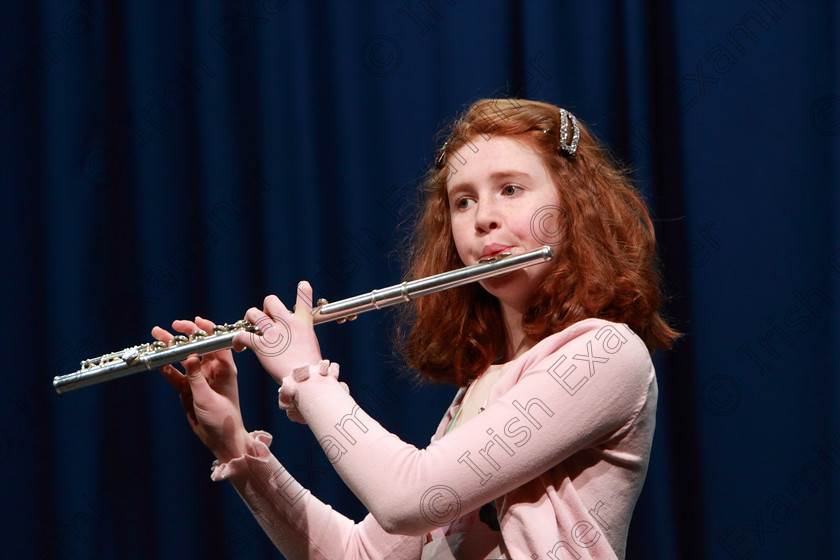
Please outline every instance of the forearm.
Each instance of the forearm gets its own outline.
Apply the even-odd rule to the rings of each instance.
[[[370,515],[358,525],[321,502],[295,480],[268,450],[267,443],[271,440],[268,434],[256,433],[256,438],[251,437],[253,453],[215,467],[213,479],[228,478],[277,548],[289,559],[363,559],[388,558],[408,560],[418,558],[421,544],[418,538],[387,534]]]
[[[301,384],[296,398],[299,410],[319,442],[328,459],[347,485],[369,510],[381,526],[388,532],[422,535],[455,519],[437,519],[429,514],[430,504],[423,500],[433,488],[459,486],[454,499],[463,514],[482,505],[481,489],[471,480],[466,480],[456,472],[459,465],[452,453],[435,446],[422,450],[404,442],[389,432],[364,412],[352,398],[335,381],[314,376]],[[439,503],[434,506],[450,511],[456,505]]]

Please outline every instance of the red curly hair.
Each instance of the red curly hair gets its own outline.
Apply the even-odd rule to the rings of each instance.
[[[457,172],[459,158],[453,154],[465,145],[475,152],[477,137],[508,136],[520,140],[540,155],[559,192],[560,206],[554,212],[557,222],[551,232],[555,254],[550,271],[528,304],[522,320],[524,334],[537,341],[586,318],[598,318],[627,324],[649,348],[670,348],[679,335],[659,315],[660,294],[654,231],[646,206],[629,179],[581,123],[577,153],[568,157],[559,150],[560,108],[547,103],[515,99],[486,99],[477,101],[454,123],[442,150],[423,184],[424,208],[413,232],[407,272],[408,278],[420,278],[462,267],[453,239],[447,193],[448,179]],[[412,325],[403,345],[403,356],[409,366],[431,379],[465,385],[505,353],[505,335],[498,301],[476,283],[421,297],[403,308],[403,325]]]

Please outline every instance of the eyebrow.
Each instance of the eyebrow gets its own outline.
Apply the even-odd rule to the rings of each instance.
[[[497,171],[490,174],[489,178],[493,181],[510,178],[516,178],[533,179],[528,173],[521,171],[510,170],[508,171]],[[472,187],[472,183],[468,182],[461,183],[457,183],[446,191],[449,196],[450,195],[469,188]]]

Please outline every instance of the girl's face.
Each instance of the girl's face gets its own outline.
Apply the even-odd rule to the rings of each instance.
[[[478,137],[448,157],[456,171],[447,185],[447,190],[453,237],[458,254],[464,265],[473,265],[484,259],[506,253],[520,254],[551,243],[558,230],[559,194],[540,156],[525,143],[505,136],[493,136],[488,140]],[[501,301],[516,305],[523,305],[549,271],[549,263],[533,266],[480,282],[482,286]]]

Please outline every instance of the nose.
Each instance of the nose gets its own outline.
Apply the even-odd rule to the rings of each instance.
[[[475,218],[475,227],[478,232],[488,232],[499,228],[501,224],[501,218],[497,205],[491,200],[486,201],[482,201],[476,205]]]

